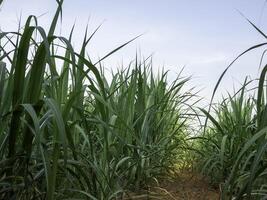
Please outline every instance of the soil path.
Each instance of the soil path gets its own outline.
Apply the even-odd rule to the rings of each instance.
[[[219,191],[212,187],[204,177],[200,175],[189,172],[181,172],[174,178],[170,180],[160,181],[157,187],[151,187],[149,194],[149,198],[145,195],[138,195],[133,198],[128,199],[138,199],[143,200],[148,199],[153,200],[151,199],[174,200],[219,200]]]
[[[166,181],[159,186],[158,190],[161,190],[161,193],[165,193],[162,197],[161,199],[172,200],[219,200],[219,191],[212,187],[204,177],[198,174],[194,174],[187,172],[182,172],[184,173],[179,173],[179,175],[173,180]]]

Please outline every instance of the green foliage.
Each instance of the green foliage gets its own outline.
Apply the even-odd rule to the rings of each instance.
[[[256,89],[256,96],[248,90],[250,82],[246,81],[240,90],[232,96],[224,98],[222,102],[215,106],[211,103],[208,110],[200,109],[206,116],[206,121],[203,132],[200,137],[195,138],[198,145],[198,151],[202,153],[197,162],[202,169],[203,173],[207,174],[216,183],[220,185],[221,194],[221,198],[226,200],[231,199],[261,199],[266,197],[267,173],[266,150],[267,144],[266,113],[266,87],[265,83],[266,79],[267,65],[262,70]],[[221,81],[226,72],[239,57],[254,49],[264,46],[267,43],[261,43],[250,48],[238,56],[226,69],[221,76],[217,83],[213,93],[212,100]],[[267,39],[267,36],[252,23],[248,20],[249,23],[262,35]],[[214,107],[214,112],[210,109]],[[263,57],[266,52],[264,50]]]
[[[136,60],[125,69],[112,74],[111,80],[105,78],[106,74],[101,69],[101,61],[132,41],[127,42],[105,56],[94,65],[86,55],[86,48],[93,34],[88,37],[87,30],[80,51],[75,51],[71,43],[73,28],[68,39],[55,34],[56,26],[61,15],[63,0],[57,0],[58,7],[48,32],[38,25],[36,17],[30,15],[25,25],[19,32],[1,32],[0,83],[0,199],[113,199],[122,198],[128,190],[139,190],[145,188],[151,180],[168,171],[174,166],[180,149],[184,149],[184,142],[187,132],[189,110],[186,101],[190,100],[192,96],[191,91],[186,92],[182,90],[188,79],[179,77],[170,84],[167,84],[167,72],[156,75],[152,72],[152,62],[148,60],[140,61]]]
[[[203,172],[209,174],[207,175],[212,175],[213,180],[217,183],[221,183],[229,176],[233,163],[244,145],[253,135],[256,132],[254,115],[253,113],[255,106],[254,100],[252,98],[245,95],[245,87],[247,84],[245,83],[241,90],[234,94],[233,96],[229,95],[228,98],[224,98],[222,102],[217,104],[213,107],[212,114],[210,114],[202,108],[201,110],[209,119],[211,121],[211,125],[206,129],[206,131],[200,139],[201,147],[201,151],[206,159],[202,160],[203,164]],[[211,116],[215,115],[216,117]]]

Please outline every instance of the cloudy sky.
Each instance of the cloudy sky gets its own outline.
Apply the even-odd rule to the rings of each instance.
[[[185,66],[184,76],[193,75],[191,84],[203,89],[200,94],[208,99],[218,78],[224,69],[239,53],[253,45],[266,40],[252,28],[237,10],[241,12],[264,31],[267,32],[267,8],[264,4],[265,0],[144,0],[65,0],[64,5],[61,31],[63,35],[67,36],[73,24],[76,23],[74,42],[74,46],[79,46],[84,34],[86,24],[90,25],[88,30],[93,31],[99,24],[103,23],[102,27],[89,46],[88,53],[95,59],[104,55],[119,45],[140,34],[144,35],[105,61],[105,66],[110,69],[116,69],[122,62],[126,64],[134,58],[136,51],[141,51],[144,57],[153,54],[155,71],[161,67],[170,70],[170,78],[175,78],[176,74]],[[24,19],[30,14],[38,16],[42,15],[39,19],[39,24],[47,27],[56,8],[55,0],[5,0],[0,11],[0,28],[5,31],[11,31],[17,28],[20,15]],[[219,91],[232,90],[233,82],[237,88],[239,83],[243,81],[246,75],[256,78],[259,73],[258,69],[260,56],[263,49],[248,54],[238,61],[227,74]]]

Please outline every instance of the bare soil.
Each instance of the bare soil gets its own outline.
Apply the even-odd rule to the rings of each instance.
[[[207,179],[201,175],[186,171],[178,173],[175,177],[168,180],[163,180],[158,182],[157,186],[154,186],[150,188],[149,192],[145,192],[148,194],[136,195],[130,195],[133,197],[125,199],[137,199],[144,200],[148,199],[177,200],[220,200],[219,190],[210,185]]]

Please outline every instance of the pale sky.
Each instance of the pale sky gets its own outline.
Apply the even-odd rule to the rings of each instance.
[[[240,53],[255,44],[266,41],[263,37],[253,29],[237,11],[237,9],[267,33],[267,6],[264,10],[264,0],[152,0],[65,0],[63,8],[63,14],[62,35],[67,36],[73,24],[76,24],[74,35],[74,43],[77,47],[82,41],[86,25],[89,18],[89,28],[91,32],[104,21],[103,25],[89,46],[88,51],[92,58],[96,58],[103,56],[111,50],[138,35],[144,33],[144,35],[105,61],[106,69],[116,69],[123,59],[125,65],[134,58],[137,50],[141,50],[143,57],[148,56],[153,53],[154,57],[154,67],[155,71],[162,67],[171,71],[170,78],[175,78],[176,74],[186,65],[184,75],[194,75],[190,85],[204,89],[200,94],[205,97],[209,98],[217,79],[230,62]],[[22,14],[23,20],[30,14],[38,16],[45,13],[39,20],[39,24],[47,27],[56,8],[56,0],[5,0],[0,12],[0,28],[5,31],[15,31],[18,25],[18,18]],[[248,54],[238,61],[227,74],[218,93],[218,97],[223,91],[232,89],[234,82],[237,87],[239,82],[243,81],[246,75],[256,78],[259,72],[258,67],[262,49]]]

